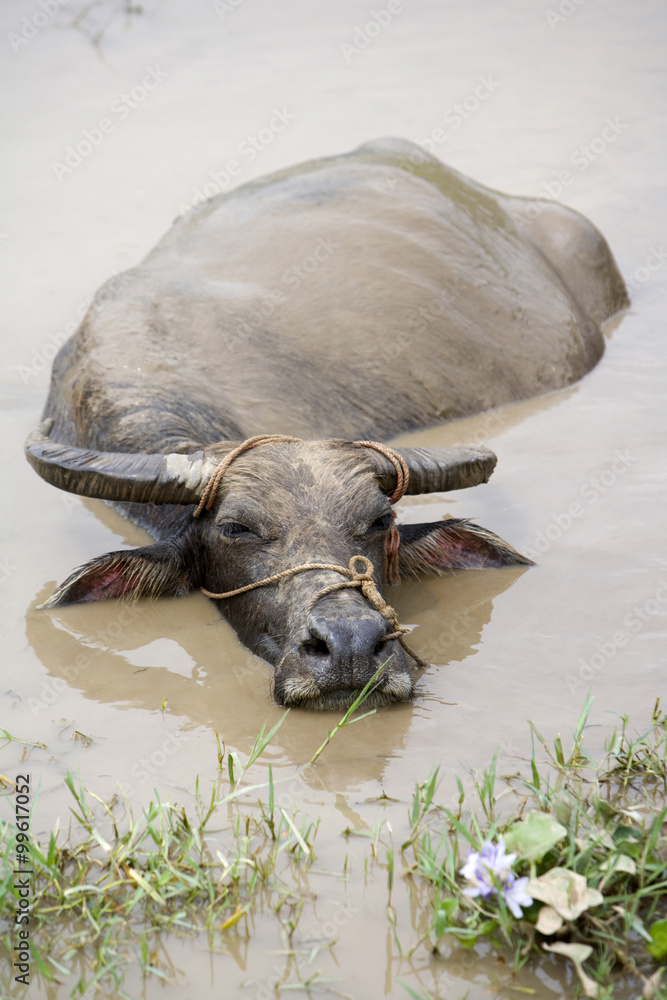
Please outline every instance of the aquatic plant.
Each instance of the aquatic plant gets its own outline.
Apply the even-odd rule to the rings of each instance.
[[[481,852],[471,850],[468,854],[468,859],[460,870],[460,874],[473,884],[463,889],[463,894],[472,897],[480,896],[485,899],[501,893],[505,903],[515,917],[522,917],[522,907],[533,904],[533,898],[528,894],[527,887],[530,880],[527,876],[517,879],[511,868],[517,857],[516,854],[505,854],[505,843],[502,839],[497,844],[485,839]]]
[[[166,978],[158,958],[160,933],[208,931],[209,940],[240,923],[259,899],[269,904],[280,920],[292,919],[300,901],[295,891],[296,871],[311,864],[318,822],[309,822],[295,805],[292,814],[276,805],[274,779],[270,764],[266,783],[246,784],[244,777],[279,729],[287,714],[266,734],[263,726],[245,763],[237,754],[228,754],[228,780],[224,777],[220,752],[218,778],[207,798],[202,795],[197,778],[194,807],[187,809],[161,800],[157,790],[137,819],[128,800],[117,794],[105,802],[68,771],[65,783],[72,797],[70,830],[53,830],[46,845],[29,838],[30,889],[30,949],[36,974],[51,982],[70,978],[77,965],[80,971],[72,994],[78,996],[98,984],[120,998],[127,997],[122,986],[129,963],[138,962],[143,974]],[[4,822],[0,824],[0,930],[10,944],[15,939],[17,834],[15,824]]]
[[[453,809],[438,804],[438,771],[416,785],[403,841],[395,846],[386,808],[402,806],[383,792],[380,817],[372,828],[345,829],[342,835],[368,838],[369,848],[362,862],[365,873],[386,866],[392,936],[399,956],[409,960],[422,946],[446,954],[448,940],[472,949],[482,945],[497,949],[514,972],[548,952],[572,963],[583,996],[608,1000],[624,976],[632,996],[650,1000],[666,997],[659,966],[667,960],[667,721],[656,702],[651,728],[631,736],[627,716],[608,740],[604,759],[598,763],[584,750],[584,733],[592,702],[589,696],[578,721],[569,755],[558,736],[551,747],[532,724],[533,751],[529,766],[509,775],[497,774],[497,755],[474,781],[474,802],[468,802],[460,778],[458,803]],[[128,968],[135,963],[144,975],[168,980],[171,974],[164,934],[207,933],[210,947],[219,948],[222,936],[250,928],[259,910],[275,916],[286,954],[297,954],[293,940],[305,902],[302,875],[311,868],[319,820],[308,820],[297,807],[281,809],[271,765],[265,766],[266,782],[247,784],[247,774],[277,734],[285,715],[269,730],[263,725],[246,759],[218,744],[217,777],[206,797],[196,782],[193,807],[162,801],[156,791],[136,818],[128,801],[118,794],[105,801],[68,773],[66,783],[72,801],[70,830],[53,829],[46,843],[31,843],[32,882],[31,945],[36,974],[44,980],[68,980],[75,994],[126,996],[123,986]],[[11,928],[17,903],[14,875],[17,846],[16,828],[0,823],[0,932]],[[398,881],[409,890],[416,881],[426,886],[412,912],[420,933],[410,949],[401,944],[392,896]],[[311,758],[309,767],[348,726],[374,713],[355,715],[372,689],[373,679]],[[280,989],[333,990],[333,981],[318,971],[281,985]],[[396,977],[415,1000],[427,998]],[[322,939],[314,950],[330,946]]]
[[[53,829],[46,845],[21,832],[27,846],[20,851],[23,867],[30,868],[30,950],[36,973],[46,981],[71,980],[73,970],[80,967],[71,996],[112,988],[116,997],[127,998],[123,985],[128,967],[136,961],[144,975],[166,979],[167,958],[159,940],[164,933],[207,933],[210,945],[261,907],[274,912],[287,947],[296,928],[303,903],[299,891],[299,873],[310,867],[319,819],[309,822],[295,803],[291,813],[276,803],[276,789],[271,764],[265,782],[248,784],[245,776],[266,750],[289,713],[288,709],[270,730],[263,724],[245,761],[234,751],[226,752],[217,733],[217,779],[205,798],[196,779],[193,806],[186,808],[162,800],[156,789],[137,819],[127,798],[119,793],[104,801],[68,771],[65,783],[72,797],[70,830]],[[9,943],[15,939],[17,837],[16,824],[0,821],[0,931]],[[355,714],[374,691],[385,664],[380,666],[308,762],[313,765],[340,731],[376,713]],[[318,988],[329,981],[318,973],[289,988]],[[10,742],[26,743],[2,728],[0,735]],[[13,781],[0,775],[0,785],[12,791]],[[13,796],[4,795],[13,813]],[[28,743],[45,751],[43,743]]]
[[[607,742],[605,758],[597,763],[583,748],[585,726],[593,702],[589,693],[577,724],[571,751],[566,757],[560,736],[552,748],[532,723],[533,750],[529,778],[519,772],[501,777],[496,774],[497,753],[486,770],[475,778],[476,801],[468,807],[460,780],[458,810],[436,804],[437,771],[417,787],[410,815],[411,833],[402,848],[414,851],[405,873],[432,884],[430,932],[422,943],[439,950],[451,938],[471,948],[485,940],[510,956],[515,972],[541,950],[561,955],[573,962],[582,996],[602,1000],[613,997],[618,973],[647,1000],[666,996],[659,965],[667,959],[667,718],[656,701],[650,730],[631,736],[626,715]],[[535,741],[546,751],[547,760],[540,763],[536,760]],[[514,798],[514,808],[508,808],[508,793]],[[504,792],[502,816],[497,804]],[[461,851],[469,851],[463,866]],[[411,997],[419,995],[403,984]]]

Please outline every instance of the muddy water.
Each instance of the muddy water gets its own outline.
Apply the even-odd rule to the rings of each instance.
[[[100,282],[143,257],[177,214],[198,197],[309,157],[340,151],[385,133],[426,141],[440,157],[484,183],[512,193],[558,197],[591,217],[607,236],[631,285],[632,309],[608,331],[607,353],[595,371],[571,390],[400,439],[435,444],[487,441],[499,454],[498,472],[484,488],[401,504],[404,520],[430,519],[446,512],[475,518],[534,556],[539,565],[526,571],[478,572],[402,585],[393,598],[402,621],[417,624],[413,644],[434,664],[421,675],[414,704],[386,709],[340,735],[314,767],[305,765],[336,717],[291,713],[267,755],[293,803],[320,819],[315,870],[300,883],[308,897],[295,935],[296,963],[284,955],[276,921],[267,910],[229,933],[213,956],[203,940],[164,939],[159,948],[168,988],[129,972],[126,989],[132,997],[262,997],[277,979],[294,982],[321,970],[343,994],[360,998],[405,995],[396,978],[441,998],[497,996],[491,979],[508,977],[496,960],[452,951],[435,960],[424,947],[401,959],[389,933],[384,847],[366,869],[368,839],[342,837],[344,829],[371,830],[383,814],[379,797],[399,843],[414,785],[439,764],[444,802],[455,793],[454,775],[485,766],[498,746],[502,770],[514,771],[529,749],[527,718],[549,735],[570,732],[589,686],[595,695],[588,746],[599,751],[617,713],[629,713],[640,727],[666,684],[665,434],[667,382],[664,161],[665,9],[659,4],[585,1],[564,15],[550,2],[408,2],[368,44],[357,31],[372,15],[369,3],[239,0],[236,4],[150,3],[139,18],[112,20],[98,49],[67,23],[81,6],[71,5],[28,40],[5,45],[7,167],[0,251],[8,278],[3,305],[2,520],[0,549],[3,625],[1,725],[21,740],[46,744],[46,750],[11,742],[0,749],[2,773],[28,767],[41,791],[34,821],[38,836],[68,814],[63,778],[69,768],[99,795],[110,795],[121,780],[137,810],[153,790],[187,805],[198,774],[206,789],[216,780],[216,730],[230,749],[245,757],[262,722],[280,717],[269,696],[270,668],[246,652],[201,595],[134,608],[111,604],[42,613],[35,606],[79,563],[102,551],[145,542],[145,535],[99,504],[62,496],[38,480],[21,457],[22,441],[39,418],[48,383],[49,358]],[[560,966],[549,961],[522,972],[517,983],[544,998],[568,997],[574,988]],[[404,953],[417,941],[419,889],[398,878],[392,899]],[[103,119],[112,126],[77,166],[53,166]],[[0,13],[4,33],[24,31],[37,6],[6,0]],[[82,24],[90,36],[112,4],[95,7]],[[69,987],[42,989],[34,980],[29,996],[65,997]],[[338,939],[308,964],[310,943]],[[265,779],[264,764],[250,776]]]

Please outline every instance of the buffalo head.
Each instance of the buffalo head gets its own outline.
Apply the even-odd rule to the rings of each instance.
[[[192,516],[225,454],[238,447],[239,442],[222,442],[193,454],[108,454],[62,445],[48,439],[51,422],[47,421],[27,440],[27,458],[45,480],[68,492],[127,504],[170,505],[150,508],[160,541],[147,547],[105,554],[77,569],[58,589],[44,607],[111,598],[177,596],[201,587],[217,595],[245,587],[294,567],[318,562],[346,567],[353,556],[361,556],[373,563],[375,583],[381,594],[402,573],[521,564],[530,562],[490,531],[457,519],[396,527],[390,500],[396,488],[397,471],[390,458],[370,447],[347,441],[274,441],[238,455],[224,472],[207,508],[196,518]],[[275,666],[274,696],[283,705],[328,709],[345,706],[384,663],[371,704],[407,700],[413,692],[411,664],[386,617],[354,587],[328,590],[347,579],[333,570],[310,569],[215,602],[248,648]],[[486,482],[496,462],[494,453],[482,448],[420,449],[396,449],[409,469],[409,494],[447,491]]]

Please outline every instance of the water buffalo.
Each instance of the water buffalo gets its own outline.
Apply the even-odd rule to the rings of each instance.
[[[179,595],[200,587],[213,594],[229,593],[303,565],[349,566],[359,574],[372,562],[377,599],[400,574],[529,562],[493,533],[457,518],[395,528],[392,502],[406,485],[410,494],[449,490],[487,481],[496,458],[484,448],[377,450],[374,441],[571,384],[597,363],[604,346],[598,324],[626,304],[625,288],[605,240],[585,218],[552,202],[507,198],[468,180],[410,143],[387,139],[367,144],[349,154],[310,162],[217,196],[181,218],[142,263],[102,287],[79,329],[56,357],[43,423],[26,444],[28,459],[45,480],[69,492],[112,501],[157,540],[151,546],[101,555],[72,573],[45,606],[117,597]],[[317,708],[341,707],[385,663],[373,701],[376,705],[411,697],[413,669],[390,614],[361,591],[341,570],[309,568],[231,597],[213,597],[246,646],[275,666],[274,696],[281,704]],[[249,449],[238,444],[263,434],[276,435]]]

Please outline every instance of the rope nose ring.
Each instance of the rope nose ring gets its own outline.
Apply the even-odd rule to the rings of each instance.
[[[309,601],[305,613],[306,620],[316,602],[325,596],[336,591],[349,588],[360,588],[363,595],[375,609],[385,617],[392,628],[391,632],[382,637],[382,641],[398,640],[406,652],[420,667],[429,666],[405,641],[405,635],[411,631],[408,627],[400,625],[396,611],[384,600],[373,579],[374,568],[371,559],[359,554],[351,557],[347,568],[336,564],[320,563],[306,564],[285,570],[264,579],[227,592],[217,593],[201,588],[203,594],[213,599],[227,599],[276,582],[303,571],[312,570],[326,570],[336,572],[348,577],[347,581],[332,584],[317,592]],[[365,566],[363,571],[357,570],[355,565],[360,562]]]
[[[398,640],[408,655],[421,667],[429,666],[405,641],[405,634],[410,632],[409,628],[400,625],[396,612],[382,597],[373,579],[374,568],[371,559],[359,554],[351,557],[346,568],[335,564],[321,563],[306,564],[285,570],[262,580],[228,592],[216,593],[201,587],[202,594],[214,599],[226,599],[278,581],[300,572],[308,570],[328,570],[347,576],[348,580],[324,588],[311,598],[306,608],[306,618],[317,601],[328,594],[346,588],[360,588],[363,595],[387,620],[393,631],[384,636],[382,641]],[[275,434],[271,435],[257,435],[244,441],[222,459],[209,482],[193,515],[197,519],[204,510],[212,509],[222,477],[235,458],[244,452],[264,444],[275,443],[294,443],[302,439]],[[371,448],[386,456],[395,467],[397,478],[396,487],[388,500],[394,505],[407,491],[409,480],[409,469],[402,456],[387,446],[376,442],[363,440],[351,443],[357,446]],[[357,562],[364,565],[363,572],[356,569]]]

